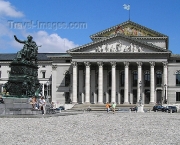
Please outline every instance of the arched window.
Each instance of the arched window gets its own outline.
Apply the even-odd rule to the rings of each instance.
[[[108,74],[108,81],[109,87],[111,87],[112,81],[112,75],[111,70]]]
[[[144,83],[145,87],[149,87],[150,85],[150,72],[149,71],[145,71],[144,78]]]
[[[124,79],[125,75],[124,77],[124,72],[123,70],[120,74],[120,86],[124,86]]]
[[[65,86],[69,86],[70,84],[70,74],[68,70],[65,74]]]
[[[138,79],[137,75],[137,71],[133,71],[133,87],[136,87],[137,85],[137,77]]]
[[[162,72],[161,71],[157,71],[156,74],[156,84],[157,86],[161,86],[162,82]]]

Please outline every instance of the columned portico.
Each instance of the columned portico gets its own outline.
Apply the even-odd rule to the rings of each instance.
[[[125,77],[124,81],[125,79],[124,86],[124,104],[129,104],[128,97],[128,92],[129,82],[128,84],[129,80],[129,62],[124,62],[125,68]]]
[[[115,100],[116,96],[116,62],[110,62],[112,67],[112,79],[111,92],[111,102],[116,102],[116,98]]]
[[[73,70],[73,84],[72,88],[73,90],[72,103],[77,103],[77,62],[73,61],[75,62],[72,62]]]
[[[98,104],[102,104],[103,102],[103,62],[97,62],[97,63],[99,67],[98,80]]]
[[[85,66],[86,66],[86,70],[85,81],[85,103],[90,103],[90,62],[84,62]]]
[[[155,101],[154,94],[155,89],[153,88],[155,88],[154,85],[155,85],[154,82],[154,70],[155,62],[150,62],[150,104],[154,104],[155,103],[154,99]]]
[[[138,75],[137,88],[138,86],[137,91],[137,103],[140,99],[140,91],[139,87],[140,89],[140,84],[138,83],[142,82],[142,62],[137,62],[138,68]]]

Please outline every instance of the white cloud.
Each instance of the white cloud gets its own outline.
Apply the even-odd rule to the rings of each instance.
[[[24,16],[22,12],[16,10],[14,6],[12,6],[10,2],[2,0],[0,0],[0,16],[4,16],[15,17],[20,17]]]
[[[32,33],[25,32],[21,32],[24,34],[20,34],[26,38],[23,40],[26,40],[28,35],[31,35],[38,46],[43,45],[40,47],[39,48],[38,52],[41,53],[50,53],[48,52],[54,53],[52,52],[56,53],[65,52],[68,50],[78,46],[77,44],[74,44],[74,42],[69,40],[66,38],[61,38],[58,34],[54,33],[53,34],[49,34],[45,31],[40,31]],[[22,44],[20,44],[14,40],[12,43],[12,46],[18,48],[22,48]],[[21,40],[20,37],[19,39]]]

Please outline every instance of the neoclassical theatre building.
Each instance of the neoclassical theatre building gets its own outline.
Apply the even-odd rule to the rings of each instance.
[[[180,103],[180,55],[174,54],[169,50],[168,45],[169,40],[168,36],[143,26],[131,21],[128,21],[106,29],[90,36],[92,42],[69,50],[65,53],[39,53],[38,58],[39,70],[38,75],[40,82],[43,86],[43,90],[42,95],[47,97],[52,101],[58,104],[71,103],[81,103],[102,104],[108,102],[115,102],[119,104],[136,104],[141,98],[144,104],[167,103]],[[0,69],[1,75],[0,82],[2,87],[1,91],[3,91],[3,85],[8,79],[8,73],[10,70],[9,64],[12,61],[16,54],[0,54],[0,62],[1,66]]]

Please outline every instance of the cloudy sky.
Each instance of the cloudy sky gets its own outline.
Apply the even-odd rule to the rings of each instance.
[[[17,43],[14,39],[15,34],[20,40],[26,40],[27,35],[32,35],[37,44],[38,45],[42,45],[38,52],[65,52],[69,49],[91,42],[89,36],[95,33],[126,21],[129,19],[129,12],[123,8],[123,4],[130,4],[130,19],[134,22],[169,36],[169,49],[176,54],[180,54],[179,43],[180,35],[180,0],[151,0],[147,1],[143,0],[106,0],[65,0],[32,0],[28,1],[14,0],[0,0],[0,53],[15,53],[23,47],[22,44]]]

